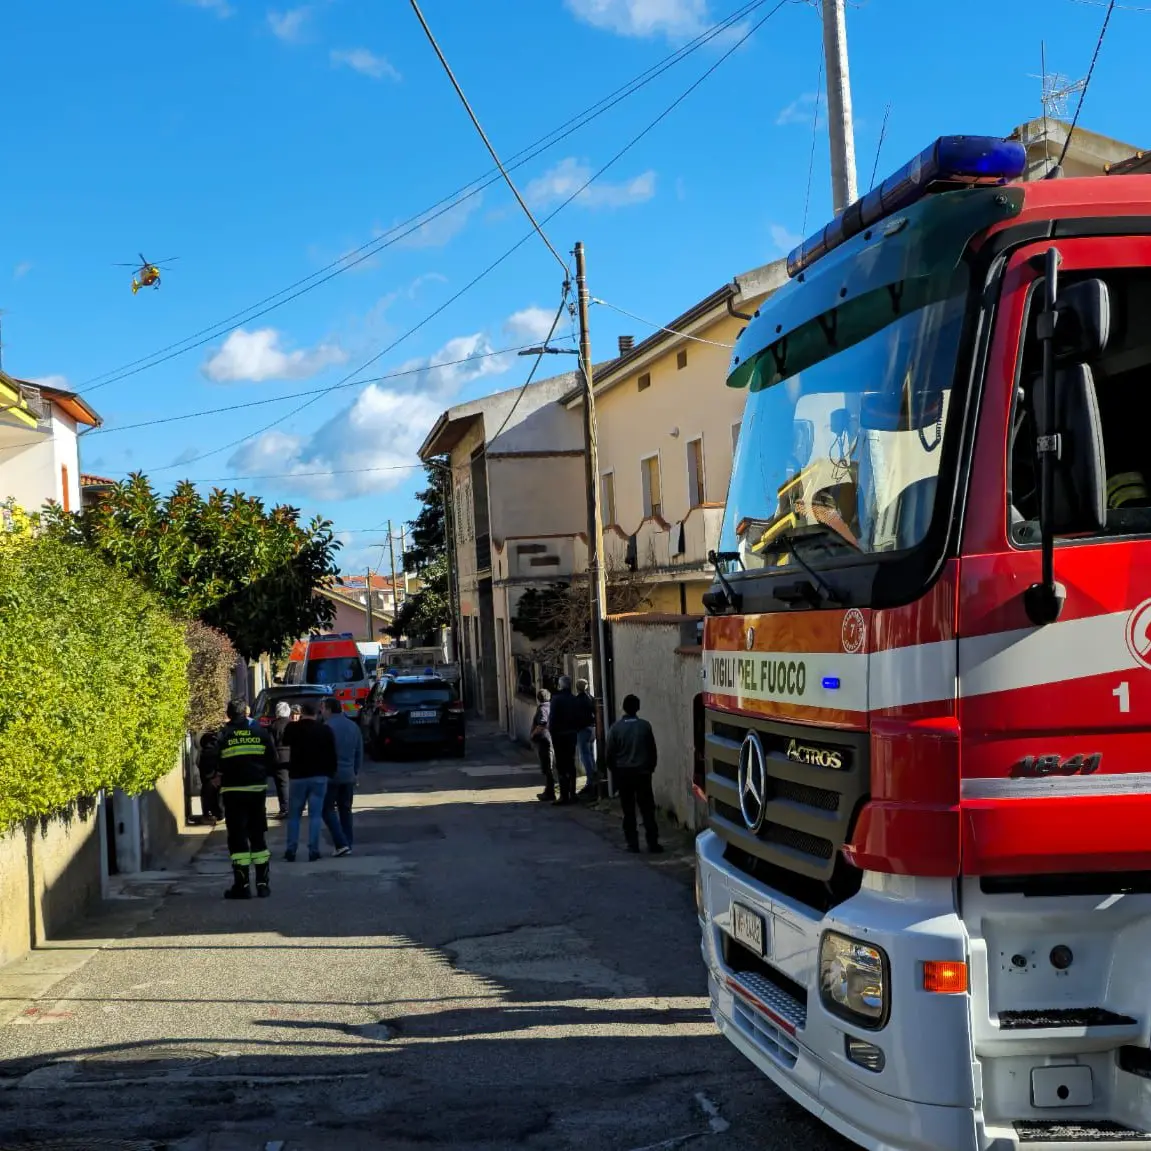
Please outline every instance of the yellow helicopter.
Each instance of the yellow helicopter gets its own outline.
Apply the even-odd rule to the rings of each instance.
[[[139,264],[133,263],[121,263],[114,266],[132,268],[134,272],[132,283],[132,291],[134,295],[143,287],[159,288],[161,281],[161,269],[167,270],[166,265],[176,261],[180,257],[171,257],[159,262],[149,262],[141,252]]]

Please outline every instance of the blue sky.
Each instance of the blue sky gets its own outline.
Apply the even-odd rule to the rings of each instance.
[[[410,518],[422,473],[404,469],[438,412],[454,403],[520,384],[532,361],[505,354],[442,367],[437,365],[538,340],[556,310],[562,276],[550,253],[533,238],[437,316],[426,318],[527,232],[508,190],[497,185],[261,317],[245,311],[389,231],[490,170],[488,159],[406,3],[336,0],[272,7],[249,0],[121,0],[99,13],[80,0],[15,0],[5,15],[4,181],[0,182],[0,291],[6,371],[79,388],[105,419],[105,429],[83,439],[83,468],[113,477],[141,468],[165,491],[179,478],[236,487],[331,518],[345,541],[344,566],[380,562],[383,523]],[[810,199],[807,194],[820,49],[819,19],[812,4],[789,2],[670,115],[546,227],[559,250],[586,243],[592,294],[660,323],[740,272],[777,257],[830,216],[826,133],[817,131]],[[1040,113],[1040,36],[1045,37],[1048,69],[1077,79],[1085,75],[1105,7],[1094,0],[863,1],[848,8],[859,183],[868,186],[885,109],[891,105],[879,178],[944,132],[999,134]],[[730,0],[427,0],[422,8],[495,146],[508,158],[744,5]],[[518,184],[541,215],[553,209],[713,64],[732,42],[733,32],[698,50],[596,120],[515,171]],[[1149,13],[1127,5],[1115,11],[1080,123],[1143,147]],[[600,306],[592,313],[595,358],[609,356],[619,334],[651,330]],[[159,290],[130,293],[131,269],[113,267],[144,252],[151,261],[178,255]],[[182,341],[200,345],[109,383],[108,375]],[[185,421],[171,418],[209,408],[223,411]],[[309,398],[311,406],[264,431]]]

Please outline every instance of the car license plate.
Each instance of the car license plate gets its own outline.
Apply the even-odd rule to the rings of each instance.
[[[739,903],[733,903],[731,907],[732,937],[761,957],[766,954],[766,934],[764,918]]]
[[[413,711],[411,714],[411,718],[418,720],[422,720],[437,719],[437,711]]]

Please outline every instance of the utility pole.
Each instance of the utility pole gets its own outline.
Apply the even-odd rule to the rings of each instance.
[[[585,251],[581,241],[575,244],[576,279],[578,304],[580,363],[584,379],[585,471],[587,495],[588,573],[589,612],[592,655],[591,687],[596,709],[597,757],[598,762],[597,783],[600,796],[604,794],[604,755],[606,727],[606,691],[604,659],[604,613],[606,609],[606,575],[603,562],[603,540],[599,490],[598,451],[589,319],[589,293],[587,285]]]
[[[402,578],[404,599],[406,599],[408,592],[408,575],[406,571],[406,563],[405,558],[407,549],[406,546],[406,528],[401,524],[400,533],[400,540],[401,544],[400,555],[400,574]]]
[[[838,215],[858,198],[852,113],[852,107],[846,33],[845,0],[822,0],[823,32],[829,126],[829,136],[834,214]]]
[[[388,525],[388,540],[390,556],[391,576],[391,582],[393,597],[393,616],[397,615],[399,606],[397,598],[396,579],[396,568],[394,542],[394,537],[392,531],[392,522],[389,518]]]
[[[372,573],[369,565],[366,572],[366,612],[367,634],[367,641],[371,642],[375,640],[372,598]]]

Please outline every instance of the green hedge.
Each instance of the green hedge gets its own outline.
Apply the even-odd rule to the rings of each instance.
[[[180,625],[171,619],[149,592],[82,548],[47,536],[0,545],[0,829],[32,816],[47,816],[103,789],[118,787],[135,794],[146,790],[175,765],[189,709],[188,654]]]

